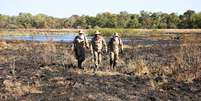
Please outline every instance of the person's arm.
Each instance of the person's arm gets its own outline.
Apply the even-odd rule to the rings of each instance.
[[[76,46],[77,40],[77,36],[76,36],[73,41],[72,45],[71,46],[71,50],[74,50]]]
[[[77,36],[76,36],[73,41],[73,43],[74,45],[77,41]]]
[[[107,44],[104,38],[102,36],[102,41],[104,48],[105,46],[105,48],[106,53],[108,49],[107,48]]]
[[[111,51],[112,39],[113,38],[110,38],[107,46],[108,48],[108,52]]]
[[[92,38],[90,45],[91,56],[92,54],[93,56],[93,40]]]
[[[89,44],[88,40],[86,36],[84,36],[85,44],[87,48],[89,48]]]
[[[79,43],[83,41],[79,36],[76,36],[74,40],[74,43],[78,43],[77,42]]]
[[[121,39],[119,37],[119,44],[122,54],[123,52],[123,43]]]

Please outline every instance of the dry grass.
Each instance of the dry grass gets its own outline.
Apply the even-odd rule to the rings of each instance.
[[[0,100],[28,100],[32,101],[37,100],[84,100],[84,101],[101,99],[104,100],[111,100],[115,101],[120,100],[125,100],[129,101],[138,100],[192,100],[201,100],[200,92],[201,84],[200,85],[201,63],[201,51],[200,38],[194,36],[190,37],[182,36],[183,38],[179,40],[172,39],[174,43],[169,43],[163,44],[161,40],[152,39],[161,42],[161,44],[147,44],[145,45],[137,43],[134,41],[127,43],[124,53],[120,55],[119,64],[115,70],[107,70],[109,61],[108,56],[104,55],[102,65],[99,71],[93,72],[94,65],[93,65],[89,50],[87,50],[87,57],[88,57],[84,63],[85,70],[76,69],[76,61],[74,57],[74,54],[71,49],[71,43],[58,43],[50,41],[48,42],[37,42],[5,41],[1,42],[0,55],[0,79],[1,83],[0,90]]]

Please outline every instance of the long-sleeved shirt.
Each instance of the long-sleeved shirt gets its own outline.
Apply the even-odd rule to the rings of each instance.
[[[123,50],[123,44],[122,40],[118,37],[113,37],[111,38],[110,39],[108,45],[109,51],[114,52],[119,52],[119,48],[120,48],[122,52]]]
[[[92,50],[101,52],[104,46],[105,50],[107,50],[107,45],[105,39],[103,37],[99,36],[98,37],[94,36],[91,41]]]
[[[73,44],[74,42],[74,47],[88,47],[89,45],[87,37],[83,34],[81,35],[77,35],[74,39]]]

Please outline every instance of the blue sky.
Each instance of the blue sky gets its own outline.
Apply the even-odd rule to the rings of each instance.
[[[58,17],[68,17],[74,14],[83,15],[89,15],[93,16],[97,14],[97,13],[106,12],[118,13],[121,11],[126,11],[130,13],[138,13],[142,10],[154,12],[156,12],[160,11],[169,13],[172,12],[176,12],[180,14],[184,12],[189,9],[195,10],[196,12],[200,12],[201,10],[201,0],[0,0],[0,14],[13,15],[18,15],[19,12],[28,12],[33,14],[42,13],[53,16]]]

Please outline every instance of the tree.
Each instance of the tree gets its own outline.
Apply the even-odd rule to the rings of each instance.
[[[151,22],[151,26],[152,24],[151,28],[159,28],[160,23],[161,19],[162,12],[155,12],[157,13],[152,13],[151,16],[150,16],[152,21]]]
[[[152,24],[152,21],[150,15],[152,14],[149,12],[141,11],[140,14],[139,21],[141,24],[141,28],[151,28]]]
[[[139,20],[137,19],[139,19],[139,15],[135,14],[133,14],[131,15],[126,27],[129,28],[139,28],[140,26]]]
[[[169,15],[166,13],[162,13],[160,16],[160,24],[159,22],[158,28],[164,29],[168,27],[168,23],[167,25]]]
[[[32,28],[33,20],[33,18],[31,14],[29,13],[19,13],[19,15],[17,17],[16,21],[17,25],[21,28]]]
[[[7,28],[9,16],[3,15],[0,14],[0,28]]]
[[[46,16],[48,15],[42,14],[38,14],[32,18],[34,19],[33,23],[33,27],[38,28],[48,28],[47,23],[46,21],[48,17]]]
[[[65,23],[65,26],[69,27],[67,28],[71,28],[75,27],[74,24],[80,17],[79,15],[72,15],[72,16],[66,19],[64,23]]]
[[[196,13],[198,14],[193,13],[195,14],[192,14],[190,18],[190,22],[192,23],[192,27],[195,28],[201,28],[201,13]]]
[[[123,11],[121,12],[119,13],[121,14],[116,15],[117,19],[117,23],[116,27],[119,28],[126,28],[130,20],[130,15],[127,13],[129,12]]]
[[[169,14],[169,15],[167,19],[167,28],[177,28],[177,27],[180,22],[179,16],[176,15],[176,13],[173,13]]]
[[[192,10],[188,10],[183,14],[179,15],[175,13],[169,13],[171,14],[159,12],[151,12],[141,11],[140,14],[129,14],[128,12],[124,11],[123,11],[118,14],[114,14],[109,12],[101,13],[100,13],[95,16],[88,16],[82,15],[84,16],[74,15],[70,16],[72,17],[66,18],[58,18],[42,14],[33,15],[29,13],[21,13],[20,12],[18,16],[9,16],[0,14],[0,28],[147,28],[151,29],[160,28],[201,28],[201,22],[200,18],[201,14],[196,12]]]
[[[106,13],[99,14],[96,16],[97,20],[97,24],[99,27],[106,28],[116,28],[117,26],[117,16],[114,14],[108,13],[110,12],[104,12]]]
[[[85,16],[82,16],[80,17],[74,22],[73,27],[75,28],[79,27],[80,28],[87,28],[87,22]]]
[[[93,27],[97,26],[96,17],[85,16],[86,21],[87,25],[87,28],[95,28]]]
[[[193,14],[195,14],[195,11],[191,10],[187,10],[183,15],[180,15],[181,23],[177,26],[180,28],[193,28],[193,26],[190,19]]]

